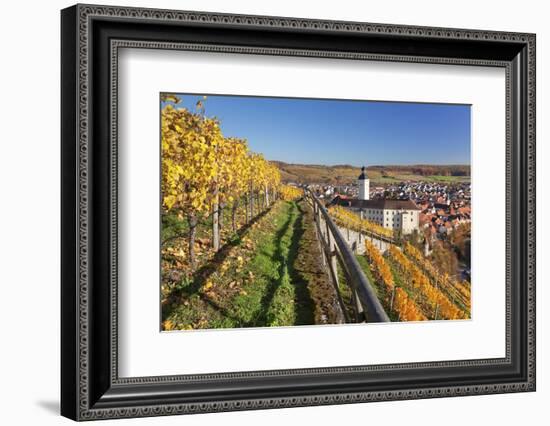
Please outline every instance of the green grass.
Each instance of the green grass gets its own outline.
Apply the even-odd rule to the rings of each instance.
[[[251,325],[256,326],[278,326],[293,325],[295,320],[294,303],[294,288],[290,281],[287,262],[293,262],[296,253],[290,253],[290,248],[292,244],[293,226],[298,216],[298,210],[295,203],[285,203],[279,214],[274,219],[275,230],[274,234],[267,234],[261,244],[258,245],[258,252],[251,263],[251,270],[258,279],[250,287],[253,292],[262,293],[262,297],[247,301],[249,309],[257,314]],[[260,286],[258,281],[262,282]]]
[[[367,277],[373,288],[378,298],[382,299],[384,295],[384,292],[381,284],[380,284],[375,280],[370,268],[367,258],[363,255],[356,255],[356,258],[363,271]]]
[[[340,295],[345,306],[346,313],[349,319],[354,321],[355,316],[355,309],[353,303],[353,293],[349,283],[347,281],[346,275],[342,267],[338,261],[337,263],[337,267],[338,287]]]
[[[355,254],[356,258],[360,266],[370,283],[377,297],[382,304],[386,312],[392,321],[394,320],[389,311],[389,304],[385,302],[388,300],[385,290],[382,284],[378,283],[374,278],[369,266],[368,261],[364,255]],[[346,306],[346,310],[350,319],[355,317],[352,295],[352,291],[348,284],[342,267],[338,263],[338,276],[340,292]]]
[[[394,279],[395,285],[400,287],[406,292],[410,299],[416,303],[418,307],[428,319],[433,319],[433,312],[434,308],[433,305],[428,302],[426,298],[419,289],[413,288],[411,284],[405,280],[403,276],[400,273],[397,266],[394,261],[387,257],[385,259],[389,266],[392,272]]]
[[[163,321],[170,321],[173,329],[224,328],[294,325],[301,318],[309,317],[299,309],[312,309],[306,304],[297,302],[297,285],[306,285],[294,279],[294,261],[297,255],[300,235],[302,212],[296,202],[279,202],[240,238],[232,242],[232,247],[202,271],[198,271],[194,279],[180,283],[167,306],[163,310]],[[221,273],[220,265],[225,264],[229,265],[224,273]],[[309,318],[313,317],[310,311]]]
[[[431,181],[445,182],[452,183],[470,182],[471,178],[470,176],[443,176],[436,175],[432,176],[425,177]]]
[[[367,259],[364,255],[355,255],[363,271],[372,285],[374,290],[384,309],[386,313],[389,317],[391,321],[398,321],[398,315],[390,310],[390,306],[391,296],[388,292],[383,284],[376,281],[371,271],[369,263]]]
[[[434,175],[401,174],[396,175],[392,175],[384,176],[380,175],[371,177],[371,181],[376,184],[376,183],[385,184],[394,184],[399,183],[405,181],[420,181],[433,183],[437,182],[446,183],[455,183],[470,182],[470,176],[456,176]]]
[[[293,286],[292,286],[286,265],[284,265],[282,274],[279,285],[274,294],[271,304],[268,309],[266,317],[266,325],[271,326],[283,326],[294,325],[296,316],[294,302],[295,291]]]
[[[161,242],[166,241],[168,246],[174,244],[174,238],[178,237],[185,242],[189,231],[188,219],[184,216],[178,217],[178,211],[172,211],[170,212],[163,212],[161,219]],[[232,229],[232,211],[231,206],[226,206],[220,210],[220,222],[223,235],[228,238],[233,234]],[[212,215],[205,217],[201,217],[197,224],[196,233],[196,238],[210,238],[212,230]],[[238,228],[245,225],[244,200],[241,200],[236,216],[236,227]]]
[[[400,287],[404,290],[411,299],[416,300],[418,296],[418,291],[413,288],[402,276],[396,264],[392,259],[385,255],[385,261],[389,266],[393,276],[395,286]]]

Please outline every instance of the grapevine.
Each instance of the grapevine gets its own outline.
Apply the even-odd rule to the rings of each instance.
[[[382,236],[386,238],[393,238],[393,231],[370,221],[361,218],[356,214],[340,206],[334,206],[329,208],[329,213],[336,223],[341,226],[358,232],[372,234],[375,236]]]
[[[423,297],[433,308],[434,313],[433,316],[439,319],[461,319],[466,317],[465,313],[454,305],[440,290],[433,286],[429,279],[421,270],[421,269],[412,262],[404,255],[400,249],[392,245],[388,250],[389,256],[398,266],[401,272],[402,272],[412,288],[418,290]]]
[[[291,186],[287,185],[283,185],[280,190],[281,196],[282,199],[286,201],[291,201],[295,200],[299,198],[303,195],[303,192],[298,188]]]
[[[459,282],[453,279],[447,274],[441,274],[428,259],[427,260],[418,249],[408,242],[405,242],[404,249],[405,254],[411,258],[428,274],[432,281],[436,282],[444,290],[454,299],[458,299],[466,308],[470,309],[470,285],[466,282]]]
[[[397,313],[400,321],[422,321],[427,319],[422,313],[414,301],[410,299],[404,290],[395,286],[393,275],[389,266],[380,252],[369,240],[365,240],[365,246],[366,250],[365,254],[370,263],[371,269],[376,279],[384,284],[385,288],[393,299],[393,304],[390,300],[391,309]]]
[[[261,210],[265,210],[277,198],[281,185],[281,177],[277,166],[264,159],[262,155],[249,151],[246,140],[242,139],[224,137],[218,119],[205,117],[203,101],[198,102],[196,113],[176,105],[181,101],[177,96],[171,95],[166,99],[173,103],[168,103],[162,108],[161,117],[162,177],[161,181],[162,205],[165,212],[175,209],[180,217],[186,218],[189,226],[188,244],[191,269],[195,269],[195,236],[198,223],[210,215],[213,217],[213,241],[214,251],[220,248],[219,233],[220,222],[218,216],[229,203],[232,207],[233,223],[233,231],[236,231],[235,216],[236,210],[242,200],[246,200],[245,204],[248,221]]]

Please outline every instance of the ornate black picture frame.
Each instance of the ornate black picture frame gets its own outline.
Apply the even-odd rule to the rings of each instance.
[[[62,267],[61,300],[62,341],[61,414],[75,420],[84,420],[254,409],[528,391],[535,391],[535,34],[280,18],[86,5],[76,5],[61,12],[62,86],[62,177]],[[117,364],[117,110],[117,52],[120,47],[190,50],[406,62],[503,67],[506,71],[507,144],[506,185],[506,354],[505,358],[370,366],[328,366],[324,368],[176,376],[119,378]]]

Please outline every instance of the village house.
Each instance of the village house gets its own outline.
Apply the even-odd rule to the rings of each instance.
[[[419,216],[420,208],[411,200],[378,198],[370,200],[370,181],[365,172],[364,166],[360,175],[357,180],[359,190],[357,198],[351,198],[341,195],[337,195],[331,202],[332,205],[338,205],[348,209],[356,213],[363,218],[389,229],[397,230],[405,234],[409,234],[419,229]]]

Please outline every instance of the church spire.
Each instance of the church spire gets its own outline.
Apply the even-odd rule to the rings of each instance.
[[[368,179],[368,178],[365,172],[365,166],[362,166],[361,170],[361,174],[359,175],[358,180],[363,180]]]
[[[370,193],[370,182],[365,172],[365,167],[364,165],[361,169],[361,173],[357,180],[357,184],[359,189],[358,194],[358,199],[361,200],[369,200],[370,196],[369,191]]]

